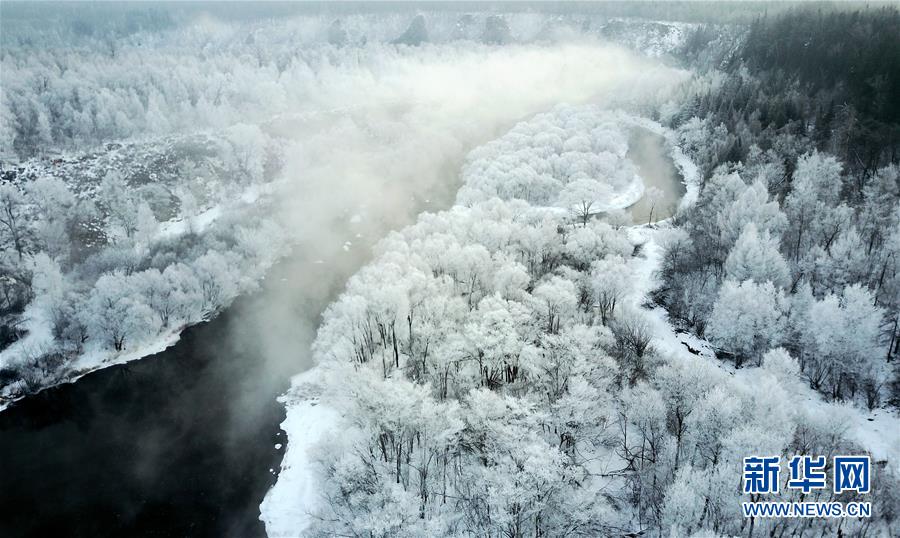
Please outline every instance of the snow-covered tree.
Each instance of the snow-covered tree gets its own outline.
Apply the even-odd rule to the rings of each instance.
[[[592,300],[596,305],[602,325],[607,325],[614,314],[617,305],[628,292],[631,286],[631,274],[624,261],[620,256],[608,256],[591,264],[591,280]]]
[[[5,183],[0,185],[0,229],[4,250],[13,250],[21,261],[25,252],[28,229],[25,213],[25,198],[13,184]]]
[[[845,288],[840,296],[830,294],[811,305],[802,338],[807,348],[803,350],[807,358],[807,373],[815,386],[826,385],[834,398],[842,398],[848,390],[852,397],[859,387],[859,382],[867,377],[878,375],[877,361],[880,357],[878,342],[883,311],[875,306],[871,292],[857,283]]]
[[[725,277],[740,283],[748,279],[759,284],[770,282],[779,287],[787,287],[790,283],[790,277],[788,265],[778,250],[778,240],[770,235],[768,231],[762,233],[758,232],[754,223],[750,222],[745,227],[725,261]]]
[[[553,334],[559,331],[562,321],[574,313],[577,303],[577,297],[574,284],[569,280],[559,277],[553,277],[538,285],[533,292],[534,299],[539,306],[535,310],[535,314],[545,328],[546,332]]]
[[[795,171],[791,191],[785,200],[785,207],[791,226],[787,233],[786,241],[796,260],[812,245],[822,245],[823,241],[829,240],[829,233],[835,226],[839,228],[843,218],[841,212],[837,211],[841,181],[842,165],[832,156],[815,152],[800,157]]]
[[[102,275],[96,283],[85,306],[85,310],[78,314],[88,330],[91,340],[103,348],[111,348],[117,351],[123,351],[130,342],[139,344],[148,337],[156,335],[161,323],[153,309],[144,302],[144,298],[133,279],[119,272]]]
[[[746,358],[758,360],[764,352],[780,343],[784,337],[786,322],[786,308],[784,294],[770,282],[758,283],[748,279],[740,283],[727,279],[722,286],[713,308],[707,329],[707,333],[713,343],[734,355],[739,367]]]
[[[100,198],[107,212],[108,224],[107,234],[111,237],[124,237],[131,238],[137,229],[139,204],[132,189],[128,185],[122,174],[115,171],[107,173],[100,185]]]

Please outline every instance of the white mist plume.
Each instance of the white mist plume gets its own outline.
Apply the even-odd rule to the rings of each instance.
[[[242,318],[255,320],[239,337],[250,340],[269,362],[294,372],[309,364],[308,347],[318,321],[318,314],[368,254],[368,248],[389,230],[411,222],[419,211],[447,208],[457,190],[460,167],[469,149],[493,139],[518,121],[563,102],[638,109],[662,100],[686,73],[637,56],[621,48],[592,42],[565,44],[494,47],[464,43],[409,48],[374,44],[362,48],[334,50],[335,57],[308,72],[308,86],[290,92],[304,95],[293,110],[269,122],[264,129],[285,141],[285,161],[277,205],[280,219],[297,245],[291,263],[282,264],[283,278],[270,278],[266,293],[253,303],[257,310]]]
[[[522,45],[499,48],[473,45],[431,46],[419,49],[384,47],[350,50],[339,64],[325,66],[316,74],[300,112],[281,116],[269,128],[292,141],[286,151],[285,179],[293,185],[293,195],[285,200],[289,223],[305,237],[307,229],[317,237],[324,231],[310,226],[323,217],[329,219],[341,210],[354,211],[360,205],[373,218],[390,220],[412,208],[406,203],[410,196],[436,197],[431,193],[455,192],[458,167],[468,149],[493,138],[517,121],[562,102],[634,107],[655,102],[684,77],[686,73],[659,65],[616,47],[585,43],[547,46]]]

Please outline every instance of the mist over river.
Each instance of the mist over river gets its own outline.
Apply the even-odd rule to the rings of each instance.
[[[259,503],[274,481],[286,441],[278,426],[286,413],[276,398],[288,388],[291,376],[311,367],[308,350],[323,311],[347,280],[370,256],[371,245],[402,220],[348,224],[348,216],[337,214],[329,226],[332,244],[319,241],[296,244],[292,254],[272,268],[258,291],[243,297],[211,321],[185,329],[178,343],[158,354],[91,373],[75,382],[54,387],[17,402],[0,414],[0,536],[227,536],[239,537],[266,536],[259,518]],[[427,207],[438,207],[437,200],[406,199],[409,216]],[[444,189],[444,205],[449,204],[450,189]]]
[[[892,3],[540,2],[123,2],[0,2],[0,538],[99,537],[298,538],[304,536],[428,537],[457,536],[900,536],[900,161],[900,77],[900,12]],[[764,517],[777,505],[803,517]]]
[[[240,297],[210,321],[187,328],[175,345],[156,355],[100,370],[18,400],[0,414],[0,536],[263,536],[258,505],[275,480],[287,442],[279,427],[286,413],[276,398],[287,390],[292,376],[312,366],[309,350],[324,311],[354,272],[371,258],[371,247],[388,233],[413,222],[420,212],[450,208],[460,184],[460,171],[468,151],[503,134],[517,122],[564,103],[633,110],[662,96],[688,74],[615,45],[592,40],[540,44],[521,42],[500,47],[458,40],[416,48],[359,39],[353,46],[336,47],[320,42],[298,45],[292,25],[273,21],[271,31],[239,36],[255,27],[222,26],[213,19],[199,18],[170,46],[168,33],[147,47],[131,42],[110,61],[129,74],[134,61],[158,79],[173,77],[172,88],[192,81],[196,93],[210,92],[191,113],[167,111],[165,120],[146,125],[154,139],[129,143],[126,152],[111,144],[89,170],[78,169],[79,158],[67,159],[60,181],[83,196],[153,188],[164,192],[168,234],[154,239],[171,247],[171,258],[141,260],[141,271],[121,274],[122,283],[93,290],[97,279],[91,269],[71,273],[80,293],[119,292],[158,260],[162,269],[182,262],[192,275],[202,263],[184,255],[190,244],[197,259],[223,262],[209,264],[221,285],[255,279],[268,256],[289,242],[293,251],[268,271],[260,289]],[[127,307],[120,316],[101,312],[91,319],[98,335],[86,341],[96,359],[89,369],[101,368],[118,354],[101,340],[99,329],[107,316],[116,321],[136,311]],[[31,346],[58,344],[49,330],[37,323],[22,340],[4,350],[12,366]],[[212,127],[215,136],[200,139],[218,152],[199,154],[193,142],[171,142],[167,135]],[[222,101],[210,88],[219,87],[223,71],[247,82]],[[189,157],[196,160],[147,174],[141,167],[149,151],[161,162]],[[72,61],[91,92],[107,83],[105,74]],[[202,215],[187,210],[195,198],[182,190],[187,182],[206,198]],[[126,342],[128,352],[153,339],[156,328]],[[124,163],[137,167],[118,179],[103,176]],[[271,61],[259,62],[240,52],[251,45]],[[193,177],[207,169],[221,171],[221,176]],[[123,215],[137,203],[122,196]],[[327,28],[331,21],[312,20],[316,28]],[[235,198],[249,201],[233,212]],[[171,65],[183,66],[184,74],[171,73]],[[23,65],[35,60],[23,50]]]
[[[405,222],[354,224],[344,215],[336,215],[332,225],[334,243],[303,242],[270,271],[260,290],[242,298],[211,321],[184,330],[178,343],[155,356],[94,372],[73,383],[52,388],[18,402],[0,414],[0,463],[0,533],[4,536],[101,536],[124,535],[159,536],[265,536],[265,530],[258,518],[260,501],[275,481],[286,442],[279,426],[286,413],[276,398],[289,387],[290,377],[311,367],[308,350],[324,309],[343,287],[346,279],[370,258],[371,246],[391,228]],[[662,137],[638,128],[632,136],[629,157],[636,164],[647,186],[656,186],[670,193],[684,192],[680,179],[667,155]],[[408,198],[409,214],[449,207],[459,178],[449,165],[443,172],[443,186],[434,199]],[[645,218],[645,213],[634,213],[635,221]]]

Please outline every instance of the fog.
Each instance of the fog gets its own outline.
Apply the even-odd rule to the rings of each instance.
[[[202,13],[171,30],[135,34],[140,37],[117,41],[94,62],[73,63],[71,69],[81,68],[79,83],[103,88],[112,81],[123,86],[162,85],[156,76],[194,89],[201,95],[217,95],[217,87],[233,101],[210,113],[182,112],[174,99],[163,105],[166,122],[157,122],[137,138],[222,131],[243,123],[260,129],[280,159],[258,205],[223,220],[274,221],[286,232],[290,250],[272,237],[271,248],[283,249],[284,258],[268,271],[259,291],[240,298],[219,317],[153,361],[179,361],[163,377],[176,394],[166,395],[154,421],[137,417],[143,402],[130,400],[131,414],[115,419],[96,411],[96,431],[106,433],[105,424],[120,425],[113,444],[135,451],[118,463],[127,478],[146,487],[178,457],[177,464],[207,469],[222,464],[245,470],[251,463],[249,443],[258,443],[253,453],[269,453],[262,425],[272,423],[273,399],[288,387],[290,376],[312,367],[309,349],[324,310],[343,288],[348,277],[370,259],[372,247],[390,231],[412,223],[420,212],[448,209],[459,186],[459,173],[468,151],[504,133],[517,122],[561,104],[595,104],[641,112],[657,106],[689,74],[584,34],[534,43],[488,45],[471,40],[424,43],[417,47],[389,44],[408,24],[412,14],[357,18],[347,23],[353,42],[340,47],[321,42],[330,18],[259,22],[249,26]],[[177,450],[192,443],[211,453],[199,466]],[[536,34],[544,21],[535,14],[518,18],[518,25]],[[204,479],[226,495],[232,475]],[[105,410],[108,396],[86,395],[89,409]],[[232,523],[221,523],[241,536],[246,513],[235,513]],[[164,497],[178,484],[157,484],[152,495]],[[84,461],[89,442],[79,437],[78,458]],[[141,512],[124,498],[123,503],[138,522]],[[242,499],[254,510],[260,499]],[[290,54],[292,59],[281,67],[280,56]],[[138,433],[121,424],[139,425]],[[367,41],[362,35],[383,37]]]
[[[343,286],[343,282],[368,257],[370,247],[390,230],[412,222],[419,211],[447,209],[456,194],[460,167],[468,150],[501,134],[516,122],[560,103],[590,103],[635,109],[660,101],[687,74],[640,57],[618,47],[591,42],[496,47],[466,44],[397,50],[379,45],[346,52],[341,62],[318,73],[309,90],[310,102],[297,103],[298,112],[288,112],[266,123],[266,130],[289,141],[276,211],[295,242],[294,253],[268,280],[263,294],[253,301],[233,333],[239,346],[255,348],[276,371],[295,373],[311,366],[308,350],[323,308]],[[246,421],[254,394],[242,393],[233,417]]]

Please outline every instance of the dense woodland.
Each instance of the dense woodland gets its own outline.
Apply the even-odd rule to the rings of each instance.
[[[805,403],[804,378],[797,356],[778,342],[761,343],[746,376],[736,376],[707,359],[655,347],[654,326],[639,290],[652,245],[647,232],[678,242],[686,231],[637,229],[616,218],[583,218],[577,203],[560,212],[558,193],[579,182],[579,167],[557,166],[597,130],[589,110],[562,108],[513,129],[508,135],[471,153],[463,174],[464,184],[453,210],[421,216],[418,223],[382,241],[375,260],[352,278],[340,298],[327,310],[313,350],[323,372],[321,400],[342,412],[348,426],[324,440],[318,452],[325,498],[313,521],[313,535],[420,536],[424,535],[553,536],[606,536],[651,529],[654,535],[704,536],[835,532],[837,523],[826,520],[755,521],[740,516],[736,470],[746,453],[853,452],[861,450],[848,436],[849,409],[840,405],[811,406]],[[721,296],[741,295],[737,305],[765,315],[766,298],[749,277],[766,275],[764,290],[789,285],[788,267],[742,253],[727,264],[735,273],[749,278],[723,284]],[[894,526],[897,490],[887,467],[872,499],[881,518],[871,521],[847,520],[840,524],[843,533],[862,536]],[[881,312],[863,287],[846,289],[840,302],[825,299],[821,307],[871,317],[860,322],[871,324]],[[737,243],[756,249],[764,237],[752,225],[738,231]],[[759,336],[759,327],[737,326],[734,340]],[[860,354],[868,343],[855,340],[841,348]],[[856,324],[860,339],[875,336]],[[703,210],[707,200],[701,196],[694,210]],[[605,137],[606,146],[616,146],[615,137]],[[548,143],[547,132],[559,137]]]
[[[662,106],[659,116],[676,130],[679,144],[702,169],[700,196],[654,236],[663,244],[661,286],[654,295],[674,322],[715,344],[718,364],[654,348],[653,324],[631,289],[637,284],[650,242],[618,219],[585,218],[589,211],[560,213],[557,193],[570,188],[560,154],[589,138],[589,131],[568,130],[556,145],[544,136],[554,126],[522,127],[471,155],[457,206],[449,212],[423,216],[416,225],[385,240],[375,261],[354,277],[327,313],[314,350],[326,374],[322,399],[345,414],[353,428],[325,440],[319,453],[326,499],[312,526],[317,535],[417,536],[421,535],[594,536],[649,530],[652,535],[879,535],[896,531],[898,490],[890,466],[879,467],[880,487],[871,497],[877,517],[867,520],[756,520],[740,517],[736,470],[745,454],[841,453],[865,450],[848,437],[849,424],[861,409],[896,404],[897,315],[900,310],[900,213],[896,139],[897,12],[892,9],[848,14],[790,13],[783,17],[759,18],[737,39],[703,26],[681,56],[698,70],[680,102]],[[810,387],[834,403],[814,407],[805,397]],[[696,43],[714,35],[698,54]],[[835,500],[830,493],[813,500]]]
[[[74,39],[75,47],[45,47],[20,32],[4,39],[0,134],[3,174],[0,186],[0,396],[11,400],[74,374],[85,357],[119,356],[209,317],[255,284],[283,251],[289,231],[269,220],[261,197],[288,156],[278,138],[287,102],[333,108],[331,96],[389,78],[402,88],[418,80],[401,76],[458,59],[499,72],[510,56],[494,55],[488,64],[473,63],[510,43],[534,44],[531,54],[559,36],[614,39],[692,71],[676,90],[633,87],[668,101],[644,103],[673,146],[699,166],[698,196],[665,223],[634,224],[622,210],[634,196],[636,166],[627,158],[629,124],[601,107],[561,105],[517,125],[503,136],[469,153],[455,205],[388,236],[325,314],[313,349],[322,404],[336,409],[345,421],[314,450],[322,502],[309,533],[324,536],[614,536],[639,532],[654,536],[893,536],[899,529],[897,465],[879,461],[871,495],[785,492],[780,500],[872,501],[872,519],[754,519],[741,516],[741,458],[754,454],[859,454],[870,450],[850,428],[872,408],[893,412],[900,403],[900,147],[898,85],[900,22],[896,8],[820,11],[815,7],[733,23],[720,6],[704,25],[649,23],[653,39],[633,34],[627,24],[570,13],[553,18],[537,12],[470,16],[393,13],[231,25],[202,20],[189,29],[158,13],[115,19],[112,31],[75,24],[45,39]],[[374,154],[384,140],[407,151],[460,152],[461,140],[446,135],[444,146],[408,145],[396,128],[420,124],[385,113],[379,122],[343,115],[337,130]],[[658,332],[671,324],[714,346],[715,356],[665,348]],[[526,108],[552,107],[522,87],[495,85],[533,99]],[[322,138],[304,151],[330,154],[337,138]],[[678,17],[702,9],[680,2],[670,9]],[[434,102],[409,109],[431,122]],[[363,66],[364,77],[352,77],[341,65]],[[225,207],[246,197],[256,210]]]
[[[546,63],[552,70],[534,70],[535,81],[562,69],[556,55],[567,56],[577,64],[601,62],[594,75],[566,81],[554,89],[580,97],[581,87],[606,84],[606,68],[618,69],[600,55],[581,54],[580,49],[530,45],[537,38],[549,42],[571,30],[569,19],[549,23],[537,15],[435,14],[415,18],[401,12],[243,21],[228,24],[196,14],[176,24],[171,11],[120,12],[113,6],[109,20],[49,19],[45,25],[28,16],[30,6],[15,5],[13,25],[4,6],[0,128],[0,403],[27,394],[122,356],[138,355],[189,325],[209,318],[239,293],[252,288],[272,262],[286,251],[285,235],[310,234],[304,212],[317,217],[320,207],[306,207],[307,192],[272,195],[273,182],[286,179],[309,185],[278,189],[315,190],[314,179],[333,185],[334,166],[317,147],[336,151],[324,135],[354,142],[364,156],[390,136],[397,156],[422,155],[414,167],[461,152],[464,139],[496,128],[499,118],[517,118],[552,105],[540,83],[517,99],[481,112],[475,122],[446,108],[480,102],[459,92],[440,98],[440,107],[427,110],[451,116],[437,127],[433,115],[414,116],[421,99],[444,89],[419,86],[422,71],[444,78],[453,70],[476,70],[511,62]],[[366,191],[384,193],[385,207],[402,187],[417,193],[438,180],[415,170],[398,170],[399,159],[377,161],[384,173],[342,197],[343,207],[318,219],[325,223],[347,211],[365,214]],[[413,107],[372,115],[366,106],[382,106],[388,100],[407,100]],[[496,94],[505,88],[486,79],[466,86],[473,95],[483,88]],[[346,157],[335,159],[338,166],[364,168],[345,143]],[[339,179],[349,183],[364,177],[355,168]],[[396,219],[394,208],[384,208],[383,220]],[[514,38],[519,45],[508,49],[500,45]],[[283,172],[285,160],[293,163],[290,175]],[[436,139],[441,148],[421,147]],[[623,100],[641,97],[634,91]]]
[[[754,22],[740,47],[728,55],[721,71],[707,67],[708,89],[698,90],[672,118],[685,147],[704,171],[704,184],[697,208],[679,216],[678,224],[685,234],[670,247],[664,272],[666,285],[657,293],[672,314],[701,335],[707,336],[738,364],[759,359],[772,346],[783,345],[797,357],[812,386],[836,399],[855,399],[871,407],[899,398],[896,361],[900,348],[900,175],[897,168],[900,152],[900,16],[895,8],[828,14],[800,11]]]

